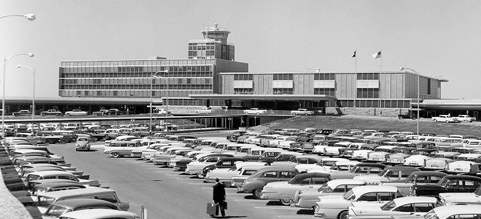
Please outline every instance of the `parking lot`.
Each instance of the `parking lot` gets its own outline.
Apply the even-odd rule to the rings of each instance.
[[[103,186],[109,186],[117,191],[121,200],[130,201],[130,211],[140,214],[140,208],[143,204],[147,209],[149,218],[153,219],[170,218],[210,218],[205,212],[207,202],[212,200],[212,184],[205,183],[201,180],[176,172],[169,168],[160,168],[149,163],[131,158],[111,159],[103,154],[103,149],[91,152],[75,152],[73,144],[59,144],[48,146],[53,152],[63,155],[68,162],[90,174],[91,178],[98,179]],[[249,194],[239,193],[233,188],[226,189],[228,206],[227,214],[229,218],[314,218],[308,214],[297,214],[298,209],[284,206],[264,200],[252,199]]]

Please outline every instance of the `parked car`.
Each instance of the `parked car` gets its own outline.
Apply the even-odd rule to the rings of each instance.
[[[118,219],[139,219],[139,217],[134,213],[126,211],[115,210],[111,209],[84,209],[86,210],[81,210],[69,212],[61,216],[59,219],[109,219],[113,218]]]
[[[262,114],[267,112],[268,111],[264,109],[254,108],[249,108],[251,109],[247,109],[242,112],[245,114],[253,114],[257,115]]]
[[[435,122],[453,123],[461,122],[455,117],[452,117],[448,114],[449,115],[440,115],[436,117],[432,117],[432,120]]]
[[[88,187],[83,189],[66,190],[47,192],[37,196],[38,200],[39,210],[43,213],[45,213],[48,207],[52,204],[54,204],[59,201],[72,199],[83,198],[99,199],[107,201],[112,203],[116,205],[119,209],[124,210],[129,210],[129,204],[125,202],[121,202],[118,197],[115,191],[111,189],[102,188],[98,187]]]
[[[13,112],[12,115],[14,116],[28,116],[32,115],[31,111],[27,110],[20,110],[16,112]]]
[[[85,111],[83,111],[79,109],[74,109],[70,111],[66,111],[65,114],[65,116],[86,116],[88,113]]]
[[[447,175],[440,180],[437,184],[413,184],[413,192],[417,195],[436,196],[440,193],[452,192],[455,193],[470,193],[475,191],[481,184],[481,178],[479,177],[463,175]]]
[[[245,181],[242,186],[241,192],[248,193],[252,193],[255,198],[261,198],[263,188],[266,184],[270,182],[283,181],[287,181],[294,177],[299,172],[291,165],[280,165],[278,166],[266,167],[258,171],[254,174],[248,177]]]
[[[86,185],[83,185],[78,182],[74,181],[48,181],[40,183],[34,184],[32,189],[32,194],[36,194],[35,195],[53,191],[68,190],[75,189],[86,188]]]
[[[360,219],[377,218],[385,216],[391,216],[404,215],[416,217],[419,216],[424,216],[428,212],[438,206],[438,201],[435,197],[417,196],[409,196],[407,197],[403,197],[397,198],[383,205],[379,204],[375,204],[366,202],[353,202],[349,208],[349,219]]]
[[[42,116],[61,116],[63,115],[62,112],[59,111],[55,109],[49,109],[45,111],[43,111],[39,114]]]
[[[472,122],[476,120],[476,118],[475,117],[471,117],[468,115],[459,115],[455,118],[459,121],[462,122]]]
[[[80,178],[71,173],[63,171],[57,171],[40,171],[29,173],[25,178],[25,183],[28,187],[32,187],[32,183],[35,183],[35,181],[39,181],[47,179],[67,179],[73,181],[78,182],[85,185],[94,186],[100,186],[100,183],[96,180],[90,180],[85,178],[89,177],[85,175]]]
[[[119,210],[118,206],[110,202],[104,200],[98,199],[74,198],[76,199],[70,199],[59,201],[49,206],[44,215],[45,218],[57,218],[69,212],[77,211],[87,209],[108,209]]]
[[[349,214],[348,211],[351,204],[355,202],[366,202],[383,204],[393,200],[394,199],[401,196],[398,192],[397,187],[388,186],[384,186],[371,185],[367,186],[361,186],[353,188],[342,196],[328,196],[320,197],[320,200],[316,204],[314,214],[315,216],[320,217],[327,219],[347,219]]]
[[[297,190],[305,188],[314,189],[319,189],[323,185],[330,180],[330,175],[326,173],[317,173],[302,173],[297,175],[288,181],[272,182],[266,184],[262,190],[261,199],[279,201],[284,205],[289,205],[294,202],[295,195]]]
[[[335,179],[328,182],[319,188],[318,189],[306,188],[302,188],[296,192],[294,199],[295,206],[300,208],[313,209],[318,201],[319,201],[319,197],[336,195],[341,196],[354,187],[366,185],[366,182],[358,180],[350,179]]]
[[[451,206],[442,206],[435,208],[429,212],[423,217],[426,219],[447,219],[464,218],[475,219],[481,217],[481,208],[477,205],[455,205]]]
[[[75,146],[75,150],[78,151],[89,151],[91,150],[90,139],[89,137],[81,136],[83,137],[78,137]]]
[[[296,110],[293,110],[289,113],[292,113],[290,114],[294,116],[301,115],[307,116],[308,115],[313,115],[314,113],[314,111],[309,110],[302,108],[300,108]]]

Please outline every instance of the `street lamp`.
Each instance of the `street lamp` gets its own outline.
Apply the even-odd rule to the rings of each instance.
[[[35,114],[35,100],[36,94],[35,96],[36,85],[35,80],[36,82],[36,72],[35,68],[31,67],[32,66],[23,65],[19,65],[18,64],[17,69],[25,68],[31,70],[33,75],[32,92],[32,114],[31,116],[33,121]]]
[[[152,96],[153,90],[153,84],[154,78],[161,78],[161,77],[157,75],[160,73],[168,73],[169,71],[170,70],[166,70],[162,71],[158,71],[154,73],[153,72],[150,78],[151,79],[150,88],[150,102],[149,119],[149,134],[153,133],[152,132],[152,117],[153,105],[152,107],[153,99],[153,94]],[[168,107],[166,111],[168,112]]]
[[[32,13],[27,13],[29,14],[16,14],[6,15],[0,16],[0,19],[11,17],[22,17],[28,20],[29,21],[34,21],[36,19],[36,15]]]
[[[19,56],[23,56],[34,57],[34,54],[32,53],[18,53],[20,54],[15,54],[8,57],[4,57],[3,62],[3,78],[2,83],[3,87],[2,88],[3,92],[2,99],[2,117],[1,115],[2,123],[2,137],[5,138],[5,106],[6,84],[6,77],[7,61],[11,59],[12,58]]]
[[[153,108],[152,104],[153,100],[153,84],[154,78],[158,78],[157,73],[152,73],[151,78],[150,76],[151,81],[150,86],[150,99],[149,116],[149,135],[153,134],[152,133],[152,116]]]
[[[416,134],[419,135],[419,127],[420,109],[420,75],[417,71],[411,68],[405,67],[401,67],[400,70],[403,71],[409,71],[413,73],[417,74],[417,112],[416,129]]]

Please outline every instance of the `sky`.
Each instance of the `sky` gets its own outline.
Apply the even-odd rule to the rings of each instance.
[[[354,71],[353,51],[358,50],[358,71],[397,71],[402,66],[411,67],[422,74],[450,80],[442,85],[442,98],[480,99],[481,89],[481,1],[477,0],[240,0],[236,1],[230,0],[0,0],[0,15],[35,13],[38,18],[32,22],[19,18],[0,19],[0,57],[6,57],[18,53],[31,52],[35,54],[35,58],[15,57],[7,62],[6,97],[28,97],[32,95],[32,73],[27,69],[16,69],[16,65],[29,65],[36,69],[37,97],[58,97],[58,68],[62,60],[97,60],[148,59],[158,56],[170,58],[187,58],[187,40],[202,38],[201,30],[216,23],[232,32],[228,40],[236,46],[236,60],[249,63],[249,72],[297,71],[312,71],[316,69],[335,72]],[[379,60],[374,60],[371,55],[380,50],[383,55],[381,69]]]

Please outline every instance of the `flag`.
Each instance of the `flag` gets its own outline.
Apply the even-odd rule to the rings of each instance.
[[[356,49],[353,53],[352,58],[356,58],[357,56],[357,51]]]
[[[378,52],[372,55],[372,56],[374,59],[378,59],[382,57],[382,51],[378,51]]]

